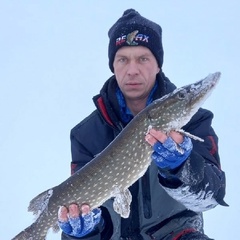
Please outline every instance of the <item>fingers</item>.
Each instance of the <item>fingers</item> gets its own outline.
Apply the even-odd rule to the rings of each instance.
[[[154,129],[150,129],[148,134],[146,135],[147,139],[147,141],[151,144],[149,145],[153,145],[158,141],[162,143],[167,139],[167,135],[164,133],[160,131],[158,131]]]
[[[148,133],[145,137],[145,140],[152,146],[158,141],[162,143],[163,143],[167,140],[168,136],[168,135],[160,131],[158,131],[154,129],[150,129]],[[174,131],[171,131],[169,134],[170,137],[178,144],[182,143],[184,138],[182,134],[178,132]]]
[[[81,208],[81,212],[83,216],[89,214],[91,211],[90,206],[87,204],[82,204]]]
[[[78,204],[72,203],[74,204],[70,204],[69,207],[69,217],[74,218],[79,217],[80,213],[80,210]]]
[[[58,213],[58,217],[59,221],[64,222],[68,221],[68,211],[67,207],[63,206],[62,205],[59,209]]]
[[[171,131],[169,134],[169,135],[177,144],[181,144],[183,142],[184,138],[184,136],[180,133],[175,131]]]
[[[101,210],[100,208],[96,208],[91,210],[90,206],[87,204],[82,204],[80,207],[77,203],[72,203],[68,207],[64,206],[60,207],[58,214],[58,225],[65,234],[73,236],[78,238],[79,237],[83,237],[85,236],[95,229],[96,225],[99,224],[102,218],[101,214]]]
[[[68,221],[68,218],[76,218],[80,216],[80,215],[84,215],[82,216],[89,214],[91,211],[90,206],[87,204],[82,204],[80,208],[79,209],[79,205],[75,203],[71,203],[68,208],[66,206],[62,206],[59,208],[58,215],[58,219],[63,222]]]

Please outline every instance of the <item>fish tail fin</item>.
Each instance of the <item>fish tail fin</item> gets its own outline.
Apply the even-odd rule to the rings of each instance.
[[[29,212],[33,212],[34,215],[38,215],[38,216],[45,210],[48,205],[49,200],[51,197],[53,193],[53,189],[49,189],[41,193],[31,200],[29,204],[28,210]]]
[[[33,212],[34,215],[37,215],[37,218],[34,223],[33,223],[28,227],[22,231],[11,240],[45,240],[48,231],[51,227],[52,226],[43,226],[43,222],[45,221],[46,223],[47,214],[47,210],[48,204],[50,199],[53,194],[53,189],[48,189],[38,195],[30,201],[28,209],[29,212]],[[55,232],[57,232],[57,226],[56,222],[54,222],[52,227],[54,231]]]

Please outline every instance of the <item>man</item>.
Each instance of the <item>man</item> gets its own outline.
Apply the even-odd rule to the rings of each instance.
[[[151,239],[165,240],[210,239],[203,233],[203,221],[201,212],[212,208],[219,204],[226,205],[223,199],[225,194],[225,174],[221,171],[217,143],[218,139],[211,125],[213,115],[209,110],[200,109],[183,129],[204,139],[204,143],[192,140],[187,137],[173,131],[168,134],[151,129],[144,139],[155,149],[152,155],[153,161],[145,175],[129,188],[133,198],[131,205],[131,210],[129,218],[122,218],[113,210],[111,198],[98,209],[93,209],[86,204],[79,206],[74,203],[69,206],[62,206],[58,213],[59,225],[63,231],[62,240],[71,239],[126,239],[144,240]],[[163,73],[161,69],[163,62],[162,31],[159,25],[143,17],[133,9],[129,9],[124,12],[122,17],[109,29],[109,66],[114,75],[106,82],[98,95],[93,98],[97,109],[89,116],[72,129],[71,134],[72,166],[72,174],[81,168],[105,148],[133,118],[137,114],[154,100],[172,91],[176,88]],[[175,155],[177,146],[182,148],[182,156]]]

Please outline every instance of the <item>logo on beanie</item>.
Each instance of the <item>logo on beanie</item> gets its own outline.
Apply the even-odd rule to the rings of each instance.
[[[130,45],[138,45],[138,43],[134,41],[135,38],[139,31],[137,30],[136,30],[128,34],[127,35],[126,37],[127,41],[126,42]]]
[[[116,46],[120,46],[125,43],[126,43],[131,46],[135,46],[139,44],[141,42],[149,43],[148,42],[149,36],[148,36],[144,34],[139,34],[139,31],[137,30],[134,31],[128,34],[122,36],[116,39]]]

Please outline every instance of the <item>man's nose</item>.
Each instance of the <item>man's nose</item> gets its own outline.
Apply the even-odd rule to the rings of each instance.
[[[128,75],[135,75],[139,74],[139,66],[135,61],[131,61],[130,63],[129,61],[127,72]]]

